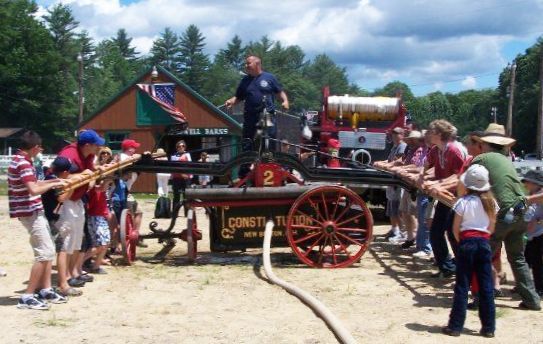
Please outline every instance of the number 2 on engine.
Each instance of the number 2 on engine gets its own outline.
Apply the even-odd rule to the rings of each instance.
[[[263,185],[266,186],[273,186],[274,184],[274,174],[272,170],[265,170],[263,174],[264,178]]]

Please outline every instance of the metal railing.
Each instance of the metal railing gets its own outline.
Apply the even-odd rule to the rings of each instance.
[[[0,155],[0,171],[6,171],[12,158],[12,155]],[[43,154],[42,156],[43,166],[49,166],[56,157],[58,155],[50,154]]]

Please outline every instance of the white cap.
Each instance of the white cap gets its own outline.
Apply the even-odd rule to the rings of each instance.
[[[474,164],[469,167],[466,172],[461,175],[460,180],[465,186],[468,189],[476,191],[486,191],[490,190],[489,173],[487,169],[483,165]]]

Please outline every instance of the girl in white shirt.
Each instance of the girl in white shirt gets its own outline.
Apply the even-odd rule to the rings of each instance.
[[[454,290],[453,306],[450,315],[448,325],[442,330],[445,335],[459,336],[463,328],[465,322],[469,288],[472,275],[475,275],[479,284],[479,315],[482,326],[480,334],[485,337],[494,337],[495,327],[495,315],[494,290],[492,272],[492,253],[489,242],[490,236],[494,230],[498,206],[490,190],[489,173],[485,167],[476,164],[469,167],[465,173],[460,177],[460,181],[464,184],[467,194],[459,199],[453,207],[455,214],[453,225],[453,232],[456,239],[459,243],[456,259],[456,282]]]

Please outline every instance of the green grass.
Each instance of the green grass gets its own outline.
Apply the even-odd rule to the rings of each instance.
[[[73,319],[65,319],[57,318],[55,313],[53,311],[49,319],[41,319],[34,322],[34,326],[35,325],[39,327],[67,327],[71,325],[74,321]]]
[[[133,194],[137,201],[138,200],[156,200],[158,196],[157,195],[156,193],[133,193]]]

